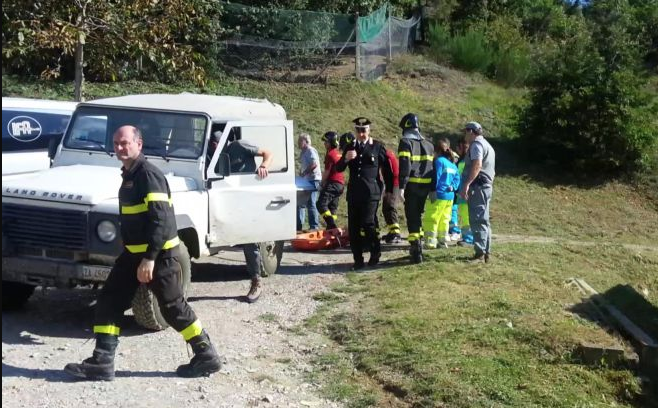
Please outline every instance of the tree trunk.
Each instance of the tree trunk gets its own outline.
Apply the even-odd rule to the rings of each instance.
[[[81,30],[78,35],[78,39],[76,47],[75,60],[75,74],[74,91],[74,95],[75,101],[82,102],[83,94],[84,74],[83,70],[84,64],[84,50],[85,36],[83,31]]]

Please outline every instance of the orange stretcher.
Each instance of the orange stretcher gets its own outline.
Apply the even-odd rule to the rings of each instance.
[[[338,229],[324,230],[320,230],[307,233],[298,234],[296,238],[291,241],[291,246],[298,251],[314,251],[332,249],[349,246],[349,236],[347,231],[337,228]]]

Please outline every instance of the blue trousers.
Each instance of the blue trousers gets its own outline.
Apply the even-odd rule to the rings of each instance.
[[[309,230],[316,230],[320,229],[319,218],[319,214],[317,208],[317,202],[319,194],[320,181],[314,181],[316,190],[311,192],[310,196],[307,202],[298,204],[297,213],[297,230],[299,231],[303,230],[303,228],[306,216],[306,211],[308,211],[309,225]]]

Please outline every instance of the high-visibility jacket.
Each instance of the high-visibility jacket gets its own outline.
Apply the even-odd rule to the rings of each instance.
[[[143,258],[153,260],[160,255],[164,257],[178,256],[179,239],[170,189],[164,174],[154,165],[146,160],[144,156],[140,154],[129,170],[122,168],[122,176],[123,180],[119,193],[121,236],[125,247],[128,252],[135,254],[142,254]]]
[[[405,189],[408,183],[421,184],[425,184],[431,190],[433,179],[433,169],[434,149],[432,143],[423,138],[417,130],[407,130],[403,135],[398,147],[399,169],[400,173],[399,178],[399,185],[400,189]]]

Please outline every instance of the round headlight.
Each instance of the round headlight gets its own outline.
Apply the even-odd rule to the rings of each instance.
[[[117,234],[117,230],[115,225],[112,221],[105,220],[98,223],[97,228],[97,234],[100,240],[107,243],[111,242],[116,239]]]

